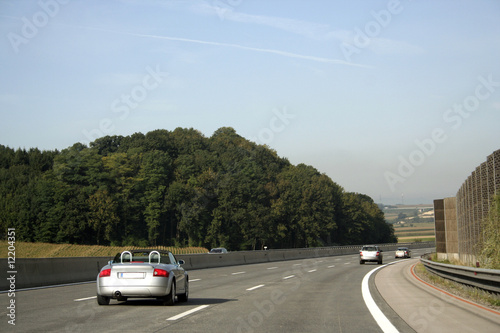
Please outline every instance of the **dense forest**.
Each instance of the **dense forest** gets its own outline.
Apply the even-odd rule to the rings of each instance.
[[[156,130],[146,134],[136,133],[130,136],[108,136],[97,139],[88,146],[78,143],[61,151],[41,151],[36,148],[15,150],[0,144],[0,238],[4,238],[7,228],[15,228],[18,241],[137,246],[147,245],[225,247],[231,250],[261,249],[264,245],[273,248],[313,247],[317,246],[392,242],[396,241],[393,228],[385,222],[383,213],[369,196],[347,192],[327,176],[304,164],[294,165],[265,146],[255,144],[238,135],[233,128],[219,128],[209,139],[195,129]]]

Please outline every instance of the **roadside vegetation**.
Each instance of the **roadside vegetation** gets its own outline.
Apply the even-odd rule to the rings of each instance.
[[[466,299],[491,308],[496,310],[500,310],[500,294],[491,293],[475,287],[462,284],[440,277],[426,270],[425,266],[422,263],[418,263],[415,267],[415,273],[423,280],[452,294]]]
[[[396,241],[392,225],[385,222],[383,213],[369,196],[346,191],[326,175],[305,164],[294,165],[266,146],[249,141],[237,134],[233,128],[225,127],[217,130],[209,139],[195,129],[155,130],[145,134],[137,133],[130,136],[108,136],[97,139],[88,146],[78,143],[61,151],[41,151],[36,148],[15,150],[0,144],[0,239],[5,239],[7,228],[15,229],[16,241],[68,244],[147,247],[160,245],[178,247],[225,247],[232,251],[268,248],[290,248],[369,243],[391,243]]]
[[[478,260],[482,268],[500,269],[500,194],[497,194],[494,198],[487,217],[482,221],[482,241],[479,245],[479,251]]]
[[[121,252],[125,250],[137,249],[141,247],[126,247],[87,245],[63,244],[37,243],[21,242],[15,242],[16,252],[16,258],[42,258],[65,257],[100,257],[113,256],[117,253]],[[166,250],[171,252],[174,254],[187,254],[205,253],[209,252],[206,248],[198,247],[179,248],[173,247],[157,246],[155,247],[148,247],[159,250]],[[0,241],[0,258],[7,258],[9,245],[7,241]]]
[[[465,264],[461,261],[457,259],[452,258],[451,260],[449,259],[439,260],[438,257],[437,253],[432,253],[429,259],[430,260],[438,263],[456,265],[461,266],[465,266],[474,267],[472,264],[470,265]]]

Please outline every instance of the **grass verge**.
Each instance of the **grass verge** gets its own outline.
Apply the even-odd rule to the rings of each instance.
[[[108,246],[86,245],[64,244],[36,243],[22,242],[15,242],[15,258],[41,258],[64,257],[111,257],[122,251],[127,250],[143,248],[144,247],[116,247]],[[193,247],[181,248],[173,247],[157,246],[155,247],[146,247],[149,249],[166,250],[171,252],[175,255],[180,254],[208,253],[208,249],[201,247]],[[0,258],[7,258],[9,250],[8,251],[9,245],[7,241],[0,241]]]

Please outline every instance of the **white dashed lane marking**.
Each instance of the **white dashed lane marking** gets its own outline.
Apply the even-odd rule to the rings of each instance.
[[[75,302],[83,301],[87,300],[96,299],[97,297],[98,296],[94,296],[90,297],[82,298],[78,299],[74,299]]]
[[[264,286],[262,283],[261,285],[259,285],[246,289],[248,291],[252,291],[256,289],[260,288]]]
[[[190,310],[184,312],[175,316],[171,317],[166,320],[171,321],[177,320],[184,317],[208,307],[210,305],[202,305]]]

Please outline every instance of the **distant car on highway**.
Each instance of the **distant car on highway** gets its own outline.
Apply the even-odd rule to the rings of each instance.
[[[411,251],[409,248],[405,247],[399,247],[395,252],[395,258],[411,258]]]
[[[382,252],[383,252],[378,246],[372,245],[364,245],[360,251],[360,264],[364,264],[366,262],[377,262],[378,264],[382,264],[383,262],[383,256]]]
[[[99,305],[108,305],[111,299],[115,299],[119,301],[125,301],[129,298],[155,298],[162,301],[166,305],[174,305],[176,298],[180,302],[186,302],[188,299],[189,287],[189,281],[188,272],[181,266],[185,262],[182,260],[177,260],[173,254],[168,251],[150,250],[138,250],[124,251],[118,254],[105,266],[101,270],[97,277],[97,301]]]
[[[211,254],[215,254],[228,253],[227,249],[223,248],[213,248],[208,252]]]

